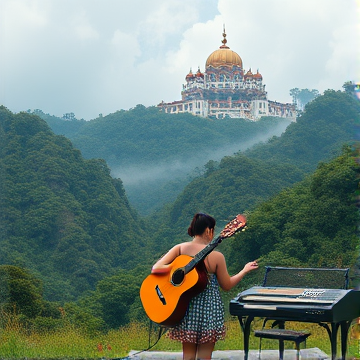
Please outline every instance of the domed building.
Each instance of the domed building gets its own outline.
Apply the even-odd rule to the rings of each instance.
[[[188,112],[199,116],[220,119],[227,117],[236,118],[244,118],[252,120],[257,120],[264,116],[279,116],[295,119],[296,115],[295,106],[291,104],[283,104],[268,100],[262,75],[257,71],[254,75],[250,69],[244,74],[243,62],[240,56],[229,48],[227,45],[226,33],[224,28],[222,44],[219,48],[210,54],[206,61],[204,74],[199,68],[196,73],[193,73],[191,68],[185,79],[185,83],[181,92],[182,100],[169,103],[162,102],[157,106],[167,113],[179,113]]]

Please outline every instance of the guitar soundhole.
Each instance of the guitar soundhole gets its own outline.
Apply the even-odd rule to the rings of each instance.
[[[172,275],[171,283],[175,286],[176,286],[180,285],[183,281],[185,276],[184,269],[182,268],[180,269],[175,270],[173,274]]]

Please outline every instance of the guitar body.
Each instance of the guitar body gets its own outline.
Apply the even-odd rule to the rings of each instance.
[[[182,320],[186,313],[190,300],[206,288],[208,281],[208,277],[204,262],[199,262],[194,269],[185,274],[182,270],[193,258],[187,255],[180,255],[172,261],[170,272],[163,274],[151,274],[145,278],[140,289],[140,297],[145,311],[147,315],[152,321],[161,325],[169,326],[173,326]]]

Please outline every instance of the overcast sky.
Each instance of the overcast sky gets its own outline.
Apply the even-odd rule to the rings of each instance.
[[[289,90],[294,87],[316,89],[322,92],[327,89],[341,89],[345,80],[360,81],[360,45],[360,0],[102,0],[0,0],[0,103],[14,112],[37,109],[60,117],[67,112],[74,112],[77,118],[88,120],[123,109],[128,109],[140,104],[147,106],[157,105],[161,100],[168,102],[181,99],[180,94],[185,77],[191,67],[196,72],[198,65],[203,72],[207,57],[221,45],[223,24],[225,24],[229,47],[240,55],[245,69],[260,70],[270,99],[290,103]]]

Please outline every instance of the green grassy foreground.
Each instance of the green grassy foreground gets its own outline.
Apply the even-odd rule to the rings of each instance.
[[[117,358],[126,356],[130,350],[141,350],[147,348],[149,343],[149,326],[142,324],[134,323],[117,330],[112,330],[107,333],[90,336],[75,328],[70,325],[52,332],[46,332],[40,333],[26,330],[16,323],[9,323],[0,330],[0,359],[84,359]],[[326,331],[317,325],[295,323],[288,324],[288,328],[297,329],[303,329],[304,325],[310,330],[312,335],[307,339],[307,348],[317,347],[330,355],[330,344]],[[238,350],[243,348],[242,344],[243,338],[237,320],[227,320],[227,335],[225,340],[217,343],[216,350]],[[152,350],[163,351],[181,351],[180,343],[170,340],[164,335]],[[349,335],[348,348],[348,359],[359,359],[359,340],[353,340]],[[263,339],[262,349],[277,349],[277,342]],[[259,349],[259,339],[250,336],[250,349]],[[150,344],[155,343],[157,336],[157,332],[155,328],[151,334]],[[286,342],[286,348],[292,348],[292,342]],[[261,329],[260,320],[253,325]]]

